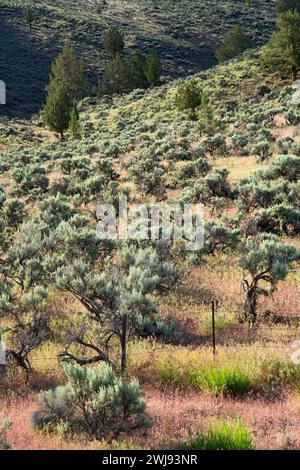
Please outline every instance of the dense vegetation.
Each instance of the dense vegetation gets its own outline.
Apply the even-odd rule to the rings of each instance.
[[[30,34],[39,34],[44,20],[53,27],[63,13],[63,34],[67,34],[68,21],[79,37],[65,43],[48,71],[45,103],[30,121],[5,120],[1,123],[0,196],[0,334],[7,346],[7,365],[0,377],[2,400],[6,408],[0,414],[13,419],[0,428],[0,446],[22,446],[13,421],[21,419],[20,401],[28,403],[25,412],[36,447],[57,445],[57,434],[65,446],[167,448],[208,449],[299,448],[297,405],[300,388],[299,362],[291,360],[291,346],[299,333],[300,158],[298,84],[293,83],[299,72],[299,14],[295,11],[280,12],[275,31],[275,8],[262,20],[267,2],[206,2],[205,32],[214,31],[214,41],[208,44],[213,55],[217,45],[219,65],[185,78],[160,83],[160,62],[167,68],[166,51],[156,46],[144,23],[139,44],[127,37],[132,12],[154,12],[155,23],[165,11],[165,26],[178,24],[178,36],[172,35],[173,46],[188,47],[181,23],[186,1],[170,2],[126,2],[130,7],[127,15],[119,2],[90,3],[83,11],[83,3],[77,1],[76,16],[53,0],[42,6],[38,1],[21,9],[12,2],[3,2],[14,26],[23,18]],[[113,204],[118,215],[119,196],[126,196],[130,203],[205,204],[205,236],[203,248],[188,252],[182,241],[104,240],[97,236],[96,225],[99,220],[98,201]],[[117,27],[109,22],[97,37],[99,49],[104,48],[94,69],[98,93],[93,89],[89,66],[92,28],[111,16],[113,10]],[[193,2],[189,2],[191,30],[202,17]],[[215,313],[217,352],[211,348],[211,307]],[[293,440],[283,423],[283,414],[296,435]],[[280,432],[281,444],[274,442],[274,432]],[[269,37],[263,48],[254,47]],[[8,399],[5,394],[8,387],[12,393]],[[235,46],[245,39],[242,49]],[[119,71],[117,86],[115,70]],[[239,22],[242,29],[233,28]]]
[[[31,115],[39,110],[45,97],[44,90],[50,71],[52,61],[62,48],[67,40],[71,40],[84,63],[88,79],[95,86],[103,72],[107,59],[103,44],[104,34],[110,26],[117,27],[124,36],[125,44],[129,54],[140,50],[144,52],[155,49],[161,57],[164,77],[169,78],[195,73],[212,65],[215,61],[214,53],[225,33],[230,27],[239,24],[256,44],[264,43],[274,29],[275,23],[274,18],[275,4],[274,0],[253,0],[250,7],[242,0],[226,0],[222,1],[200,0],[161,1],[151,0],[108,0],[104,2],[66,0],[62,2],[57,0],[33,1],[0,0],[1,25],[0,42],[3,53],[0,58],[1,79],[6,82],[8,91],[8,105],[0,111],[11,117],[21,117]]]

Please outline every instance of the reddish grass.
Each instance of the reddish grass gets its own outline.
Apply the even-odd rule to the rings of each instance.
[[[147,449],[163,449],[178,448],[179,444],[188,439],[189,435],[195,433],[199,427],[206,426],[212,421],[219,418],[232,418],[239,417],[252,431],[257,449],[300,448],[300,422],[299,418],[300,402],[290,396],[273,397],[272,401],[264,397],[255,398],[249,397],[242,401],[228,398],[215,398],[209,395],[192,392],[183,395],[178,392],[170,393],[159,391],[151,387],[145,387],[145,394],[148,405],[148,411],[153,419],[152,427],[142,432],[138,431],[124,439],[123,445],[125,449],[127,441],[130,448],[133,441],[137,447]],[[89,442],[79,438],[70,442],[63,441],[62,439],[33,431],[30,427],[30,415],[37,407],[35,395],[32,393],[28,395],[21,395],[11,400],[6,399],[6,405],[0,412],[0,419],[7,416],[12,420],[13,425],[6,435],[14,450],[30,449],[34,450],[93,449],[102,448],[98,442]]]

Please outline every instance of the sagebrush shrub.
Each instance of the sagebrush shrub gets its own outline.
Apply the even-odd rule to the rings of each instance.
[[[1,428],[0,429],[0,450],[6,450],[10,449],[11,446],[10,445],[7,441],[6,435],[6,431],[10,428],[11,424],[12,423],[8,420],[5,420]]]
[[[59,386],[54,390],[44,391],[39,394],[40,409],[32,414],[32,426],[39,429],[47,425],[54,426],[65,424],[70,432],[82,432],[91,438],[99,439],[118,436],[121,432],[125,432],[140,426],[147,426],[150,422],[148,417],[145,413],[146,403],[139,385],[135,378],[128,382],[121,378],[116,376],[109,365],[103,363],[95,367],[89,367],[85,368],[78,365],[68,364],[64,366],[64,372],[68,380],[67,385]]]

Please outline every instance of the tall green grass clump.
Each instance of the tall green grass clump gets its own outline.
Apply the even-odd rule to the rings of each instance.
[[[205,358],[197,357],[190,355],[186,357],[171,360],[163,357],[156,363],[156,368],[160,381],[164,384],[181,388],[187,388],[191,387],[195,390],[200,391],[208,391],[215,395],[220,395],[241,396],[249,392],[250,390],[255,388],[255,384],[256,378],[250,366],[245,365],[241,366],[232,361],[224,363],[219,361],[215,362],[210,361],[205,363]]]
[[[191,371],[189,374],[189,380],[191,385],[197,390],[203,391],[208,390],[212,392],[216,395],[221,395],[219,394],[236,396],[243,395],[250,391],[251,383],[251,378],[249,372],[240,370],[237,366],[230,366],[232,367],[211,365],[212,366],[196,371]]]
[[[190,439],[187,443],[183,445],[183,448],[189,450],[252,450],[254,447],[253,439],[250,430],[239,421],[237,420],[231,422],[223,421],[224,420],[213,423],[206,431],[199,431],[195,438]]]

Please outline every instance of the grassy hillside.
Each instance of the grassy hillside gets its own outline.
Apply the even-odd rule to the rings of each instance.
[[[34,1],[36,20],[30,32],[24,18],[25,10],[29,2],[9,0],[0,0],[0,46],[3,52],[0,58],[1,79],[7,83],[8,105],[0,109],[1,113],[13,117],[23,117],[39,111],[44,98],[44,88],[49,76],[51,62],[67,39],[72,39],[85,63],[87,75],[92,83],[97,82],[106,59],[102,47],[103,34],[107,27],[114,23],[125,34],[128,53],[137,48],[144,49],[155,48],[161,56],[163,64],[163,73],[165,77],[176,77],[194,73],[211,66],[215,61],[214,52],[225,32],[233,25],[239,23],[256,43],[263,43],[274,29],[274,0],[252,0],[252,8],[246,8],[244,0],[236,1],[186,0],[174,1],[164,0],[160,1],[148,0],[136,1],[108,0],[99,13],[96,8],[102,2],[79,0],[75,2],[68,0],[63,2],[54,0]]]
[[[129,373],[138,377],[142,383],[153,424],[147,433],[137,432],[112,444],[85,441],[76,435],[66,441],[49,434],[29,433],[29,413],[36,408],[36,395],[22,384],[22,375],[9,376],[9,385],[14,392],[11,399],[3,398],[5,405],[2,415],[9,415],[14,424],[7,434],[14,448],[66,448],[169,449],[181,445],[203,428],[220,419],[230,417],[241,420],[251,432],[252,445],[258,448],[294,449],[300,446],[300,428],[296,410],[299,406],[300,375],[299,368],[291,363],[291,345],[299,336],[299,269],[295,268],[270,296],[259,298],[258,309],[261,320],[256,330],[249,331],[247,325],[239,322],[244,306],[244,298],[241,286],[243,272],[237,265],[236,250],[221,250],[199,263],[187,264],[178,258],[181,269],[181,281],[168,294],[158,296],[156,305],[162,317],[175,319],[184,333],[182,343],[168,345],[147,340],[137,340],[131,343],[128,353]],[[195,76],[210,97],[218,120],[217,149],[213,155],[206,135],[200,135],[197,125],[176,110],[174,99],[176,88],[181,79],[147,91],[137,90],[127,96],[98,100],[89,97],[80,104],[82,139],[60,142],[37,120],[2,124],[0,183],[9,200],[17,196],[24,204],[22,217],[26,221],[41,220],[53,225],[60,212],[55,200],[84,217],[88,227],[94,227],[95,196],[94,183],[101,173],[99,162],[111,162],[119,178],[113,181],[118,185],[100,191],[102,197],[113,197],[121,190],[129,190],[132,202],[153,201],[153,197],[142,194],[139,178],[131,177],[132,164],[146,157],[148,152],[162,164],[166,181],[168,202],[178,201],[183,195],[193,197],[193,187],[204,179],[191,169],[201,154],[211,166],[208,176],[223,168],[228,170],[228,180],[233,190],[238,189],[240,181],[272,168],[279,153],[299,155],[300,140],[298,111],[291,105],[292,87],[278,76],[267,74],[260,66],[260,52],[251,52],[238,59]],[[63,381],[57,357],[62,350],[61,333],[70,320],[75,326],[80,305],[71,295],[52,286],[46,306],[55,336],[31,354],[31,360],[34,371],[29,383],[39,388],[48,388]],[[235,216],[238,210],[236,199],[225,199],[219,208],[207,201],[206,216],[212,220],[225,220],[223,216]],[[217,313],[217,356],[213,358],[211,346],[210,301],[218,298],[219,306]],[[269,147],[268,157],[262,161],[255,145],[263,139],[268,141]],[[15,254],[21,249],[24,229],[20,228],[15,239]],[[281,238],[299,246],[299,233]],[[256,208],[246,219],[258,213],[261,208]],[[245,400],[235,400],[236,395],[244,396]]]
[[[215,434],[229,433],[229,447],[267,449],[300,449],[300,365],[294,360],[300,335],[300,273],[297,259],[283,270],[287,256],[300,247],[300,110],[293,102],[295,84],[263,68],[259,46],[226,63],[210,67],[214,62],[214,51],[225,31],[238,22],[259,45],[265,41],[274,28],[274,1],[253,1],[249,10],[243,1],[120,1],[108,1],[99,12],[95,1],[34,1],[37,20],[30,31],[24,23],[25,2],[0,0],[0,42],[7,45],[0,65],[8,90],[8,106],[0,109],[8,115],[0,118],[0,334],[9,352],[6,373],[0,376],[0,442],[3,419],[9,417],[13,424],[3,435],[14,449],[208,449]],[[76,137],[68,130],[63,141],[46,127],[40,109],[52,59],[68,37],[75,43],[92,83],[100,76],[106,58],[101,46],[104,30],[114,22],[125,34],[128,49],[156,47],[162,57],[165,77],[161,86],[135,90],[127,95],[97,98],[92,93],[78,104],[80,131]],[[32,428],[33,420],[49,416],[31,414],[39,408],[37,393],[67,383],[62,368],[63,359],[94,365],[108,356],[116,374],[120,374],[120,340],[124,327],[124,310],[127,315],[127,379],[138,378],[152,426],[118,434],[85,434],[87,428],[70,428],[60,419],[56,426],[50,418],[45,429]],[[126,194],[129,204],[176,203],[205,204],[205,248],[187,253],[182,242],[105,242],[96,236],[98,202],[112,203],[118,208],[119,196]],[[209,125],[200,112],[195,122],[176,106],[177,89],[192,77],[209,99]],[[256,296],[257,322],[250,324],[251,314],[247,313],[247,288],[258,269],[263,270]],[[212,301],[215,307],[216,351],[212,348]],[[60,389],[59,410],[64,395]]]

